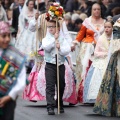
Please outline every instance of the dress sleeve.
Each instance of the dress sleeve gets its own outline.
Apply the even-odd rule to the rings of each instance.
[[[86,26],[85,26],[82,24],[80,31],[79,30],[77,37],[76,35],[76,40],[79,42],[81,42],[85,36],[86,32],[86,28],[87,30]]]
[[[107,51],[103,51],[102,47],[103,47],[101,39],[99,39],[96,45],[94,53],[95,57],[103,57],[107,56],[108,52]]]
[[[26,84],[26,71],[25,66],[24,66],[21,72],[18,77],[17,83],[16,84],[11,90],[8,95],[14,100],[15,100],[18,95],[24,88]]]
[[[29,28],[28,28],[31,32],[35,32],[36,31],[36,27],[37,21],[35,18],[31,20],[29,24]],[[40,22],[41,16],[39,16],[38,21],[38,28],[40,28]]]

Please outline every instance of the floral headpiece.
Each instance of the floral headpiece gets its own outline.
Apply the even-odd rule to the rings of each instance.
[[[10,33],[10,27],[8,23],[3,21],[1,21],[0,24],[0,34],[6,33]]]
[[[54,19],[62,19],[65,12],[64,11],[62,6],[60,6],[60,4],[56,2],[55,2],[52,4],[51,5],[49,9],[47,14],[46,12],[46,20],[48,21]]]

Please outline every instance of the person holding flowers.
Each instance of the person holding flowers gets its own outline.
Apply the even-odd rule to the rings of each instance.
[[[45,71],[45,63],[43,62],[42,66],[41,64],[41,69],[39,70],[39,74],[37,71],[37,73],[34,77],[34,73],[32,70],[30,77],[31,79],[32,77],[32,82],[30,82],[29,86],[26,87],[25,92],[24,90],[23,98],[27,100],[37,101],[42,100],[48,99],[46,97],[45,89],[46,89],[47,80],[45,76],[44,77]],[[60,98],[67,102],[69,102],[75,104],[77,103],[76,95],[75,86],[73,75],[73,73],[69,65],[65,63],[65,85],[66,83],[65,92],[63,89],[64,95],[64,96]],[[47,21],[43,21],[45,22],[49,21],[57,17],[58,18],[62,19],[62,17],[64,13],[64,11],[62,7],[58,4],[53,4],[50,8],[48,12],[48,13],[44,14],[46,15],[45,17]],[[60,30],[62,33],[61,35],[63,36],[64,35],[64,31],[68,29],[63,30],[63,26],[65,25],[61,24],[61,19],[59,22],[59,26],[61,27]],[[63,101],[61,104],[61,111],[63,112],[62,108],[63,104]],[[65,37],[66,41],[68,38],[69,37]],[[30,90],[32,87],[34,90],[35,91],[31,90]],[[30,83],[31,84],[31,88],[30,89],[28,87],[30,87]],[[67,40],[67,44],[70,45],[70,42],[69,44]],[[54,24],[54,30],[55,28],[56,24],[55,26]],[[55,11],[56,9],[57,11],[57,12]],[[37,86],[36,88],[34,87]],[[36,80],[37,79],[39,80]]]
[[[62,113],[64,112],[63,105],[63,99],[62,101],[65,85],[65,68],[64,63],[65,59],[64,57],[69,54],[69,53],[71,50],[70,46],[67,42],[67,41],[63,35],[61,30],[60,27],[59,23],[57,23],[58,25],[58,29],[56,29],[56,21],[54,20],[49,20],[47,26],[48,30],[45,38],[43,38],[42,42],[42,46],[45,51],[45,60],[46,64],[45,68],[46,86],[46,93],[47,107],[48,113],[49,115],[53,115],[55,114],[54,109],[56,102],[54,98],[55,94],[55,86],[57,82],[57,71],[56,60],[56,56],[55,58],[56,53],[55,49],[57,48],[59,52],[59,67],[60,89],[60,113]],[[56,40],[56,39],[58,39],[57,43]]]
[[[45,38],[43,38],[42,42],[42,46],[45,52],[45,56],[44,59],[46,63],[45,68],[46,87],[46,95],[47,105],[48,115],[53,115],[55,114],[54,109],[55,104],[56,106],[56,101],[54,97],[55,95],[55,85],[57,88],[57,92],[58,106],[60,102],[60,113],[64,113],[63,104],[63,95],[65,87],[65,68],[64,64],[65,60],[65,56],[69,54],[71,50],[71,48],[63,34],[63,31],[59,20],[62,19],[63,13],[64,15],[64,10],[62,10],[61,14],[59,14],[59,8],[62,9],[63,9],[60,5],[56,3],[53,3],[50,7],[50,8],[46,17],[47,23],[47,33]],[[58,107],[58,114],[59,112],[59,105]]]
[[[36,27],[38,24],[38,32],[37,37],[40,42],[42,42],[42,40],[45,36],[47,31],[47,27],[46,14],[48,17],[48,19],[50,19],[49,15],[54,16],[55,16],[63,17],[63,7],[60,6],[60,4],[56,2],[54,1],[56,0],[48,0],[47,4],[46,5],[46,13],[39,15],[39,13],[36,13],[36,14],[34,19],[30,21],[29,26],[29,30],[33,32],[37,31]],[[61,26],[63,30],[63,33],[66,39],[71,46],[72,40],[72,39],[69,34],[65,21],[62,19],[60,21]],[[59,6],[61,7],[58,7],[58,10],[56,10],[57,7],[54,6]],[[49,10],[49,14],[48,11],[48,9]],[[49,9],[50,8],[50,11]]]

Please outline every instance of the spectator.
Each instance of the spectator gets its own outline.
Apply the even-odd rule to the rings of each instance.
[[[7,17],[10,27],[12,24],[12,19],[13,11],[10,9],[9,9],[5,12],[7,13]]]
[[[107,18],[107,21],[113,21],[113,17],[111,16],[107,16],[106,20]]]
[[[18,29],[18,18],[24,4],[24,0],[18,0],[19,5],[18,8],[17,8],[13,10],[13,14],[12,27],[16,30],[15,35],[16,36]]]
[[[71,21],[71,16],[68,12],[67,14],[65,14],[64,18],[68,31],[72,31],[73,29],[73,25]]]
[[[120,14],[120,7],[115,7],[112,11],[113,16]]]
[[[105,17],[107,9],[109,4],[109,0],[98,0],[98,2],[101,6],[103,13],[104,18]]]
[[[88,5],[86,4],[86,0],[79,0],[80,5],[79,9],[81,13],[87,13],[88,9]]]
[[[116,22],[116,20],[120,18],[120,7],[115,7],[112,11],[113,17],[113,21]]]
[[[115,22],[120,18],[120,14],[116,15],[113,17],[113,22]]]
[[[79,32],[81,28],[83,21],[83,20],[79,18],[80,19],[76,19],[74,25],[75,23],[75,26],[73,31],[75,32]]]
[[[4,9],[2,5],[2,1],[0,0],[0,21],[7,21],[6,11]]]
[[[10,3],[11,5],[10,0],[4,0],[3,5],[4,9],[6,10],[10,8]]]
[[[19,5],[18,0],[13,0],[15,1],[11,4],[10,9],[14,9],[18,7]]]
[[[79,17],[81,17],[79,18],[83,20],[83,21],[88,17],[87,14],[83,13],[81,13]]]
[[[45,5],[45,1],[43,0],[39,0],[39,8],[38,8],[40,12],[41,13],[45,13],[46,10]],[[36,0],[35,9],[37,9],[37,0]]]
[[[73,12],[74,10],[78,10],[79,4],[78,0],[67,0],[65,7],[65,11],[68,12],[74,13]]]
[[[112,0],[112,2],[108,7],[107,11],[106,12],[106,16],[110,15],[113,16],[112,11],[115,7],[120,7],[120,1],[118,0]]]
[[[79,17],[79,14],[75,13],[73,15],[72,13],[71,21],[72,19],[72,24],[74,24],[76,19],[80,18]]]

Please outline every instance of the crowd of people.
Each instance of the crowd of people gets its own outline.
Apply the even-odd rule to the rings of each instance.
[[[93,112],[106,116],[120,116],[120,81],[119,77],[120,73],[119,63],[120,57],[119,53],[120,47],[119,48],[120,38],[120,5],[119,0],[13,0],[0,0],[0,53],[1,57],[0,64],[0,119],[8,120],[9,119],[13,120],[14,118],[15,101],[19,92],[24,88],[23,95],[23,99],[33,102],[47,100],[47,111],[50,116],[55,114],[54,110],[58,105],[58,90],[57,75],[56,52],[56,48],[58,51],[58,63],[60,84],[59,87],[60,113],[64,113],[64,105],[63,101],[67,102],[71,105],[75,105],[78,103],[94,105]],[[58,5],[58,3],[62,6],[65,11],[63,18],[56,22],[55,19],[46,19],[46,15],[48,14],[51,7]],[[75,50],[77,45],[80,47],[76,57],[76,66],[73,66],[71,53]],[[71,37],[69,31],[77,32],[76,33],[75,41]],[[6,78],[8,81],[3,85],[2,80]],[[28,82],[25,81],[27,72],[28,72]],[[9,115],[7,113],[8,109],[12,109]],[[26,73],[25,65],[27,69]],[[13,87],[7,87],[11,85]],[[10,74],[11,72],[15,74]]]

